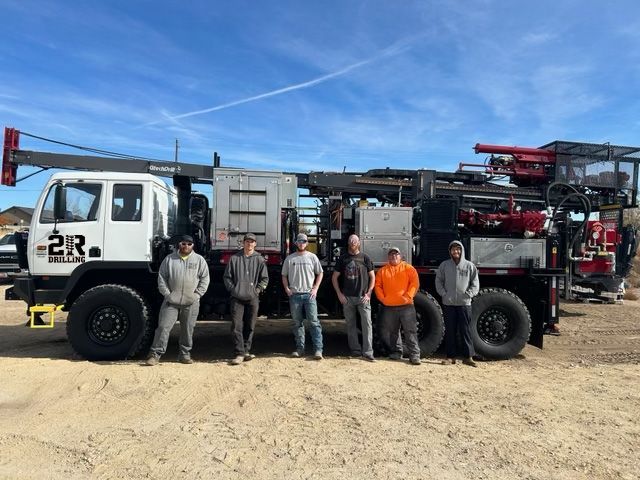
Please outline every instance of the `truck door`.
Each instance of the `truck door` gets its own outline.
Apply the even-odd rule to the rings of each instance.
[[[109,181],[106,194],[107,204],[105,219],[104,261],[151,261],[151,240],[150,236],[151,224],[150,214],[151,210],[149,198],[150,194],[149,182],[135,182]]]
[[[40,202],[29,235],[29,264],[32,275],[68,276],[77,267],[87,262],[102,259],[104,231],[104,223],[103,219],[105,182],[90,180],[73,180],[62,183],[66,189],[66,217],[54,222],[54,202],[56,186],[61,182],[51,183],[46,194]]]

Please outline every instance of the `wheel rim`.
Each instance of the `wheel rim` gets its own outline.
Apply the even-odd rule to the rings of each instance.
[[[479,316],[477,324],[477,329],[480,339],[486,343],[493,345],[501,345],[505,343],[511,338],[513,330],[513,321],[507,312],[502,309],[493,307],[486,310]]]
[[[110,305],[101,307],[94,311],[91,315],[88,322],[88,332],[91,340],[101,345],[112,345],[118,343],[124,339],[129,331],[130,323],[129,317],[123,309],[117,306]]]

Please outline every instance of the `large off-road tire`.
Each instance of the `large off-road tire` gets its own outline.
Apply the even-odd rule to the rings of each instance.
[[[88,360],[117,360],[132,357],[143,350],[147,350],[153,334],[153,325],[149,318],[149,309],[146,302],[135,290],[122,285],[109,284],[93,287],[82,294],[72,305],[67,320],[67,335],[74,350]]]
[[[531,327],[531,318],[527,308],[520,298],[508,290],[497,288],[488,288],[481,290],[472,303],[472,319],[471,334],[476,353],[486,358],[493,359],[508,359],[517,355],[525,346],[529,338]]]
[[[433,354],[438,348],[442,342],[444,335],[444,326],[443,313],[440,306],[433,296],[425,292],[418,292],[414,299],[414,303],[416,311],[418,331],[418,337],[421,353],[424,356]]]

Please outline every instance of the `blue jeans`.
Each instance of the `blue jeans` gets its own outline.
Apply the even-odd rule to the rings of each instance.
[[[302,354],[305,350],[305,331],[304,324],[305,316],[309,326],[309,330],[314,348],[315,352],[323,352],[322,328],[318,319],[316,298],[311,298],[309,293],[293,294],[289,299],[290,306],[293,323],[293,332],[296,345],[296,350]]]

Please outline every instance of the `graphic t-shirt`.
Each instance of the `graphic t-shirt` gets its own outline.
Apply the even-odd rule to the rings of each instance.
[[[335,268],[340,274],[339,281],[341,281],[342,288],[341,289],[344,295],[350,297],[361,297],[368,290],[369,284],[369,272],[374,270],[374,266],[369,256],[361,252],[356,255],[352,255],[348,253],[341,256],[336,263]]]

